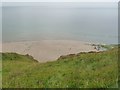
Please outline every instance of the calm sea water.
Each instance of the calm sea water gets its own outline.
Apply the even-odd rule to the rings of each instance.
[[[73,6],[66,7],[62,7],[62,5],[58,7],[54,6],[55,5],[47,7],[41,4],[42,5],[36,6],[6,6],[2,7],[2,27],[3,33],[2,31],[3,38],[3,42],[14,41],[36,40],[49,39],[53,39],[57,40],[60,39],[76,40],[80,40],[92,42],[106,43],[110,44],[117,43],[118,41],[118,25],[117,8],[106,8],[98,7],[94,8],[88,7],[71,7]]]

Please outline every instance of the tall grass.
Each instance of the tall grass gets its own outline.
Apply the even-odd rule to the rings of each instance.
[[[115,48],[110,50],[98,53],[80,53],[72,56],[68,55],[63,58],[60,58],[56,61],[44,63],[39,63],[37,62],[27,55],[21,55],[14,53],[3,53],[3,64],[2,68],[3,68],[2,76],[3,82],[2,81],[3,88],[107,88],[118,87],[118,48]]]

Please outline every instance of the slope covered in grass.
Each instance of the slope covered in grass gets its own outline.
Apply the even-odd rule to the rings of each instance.
[[[3,82],[3,88],[16,88],[14,87],[21,88],[39,88],[43,87],[50,88],[102,88],[102,87],[106,88],[117,87],[118,75],[118,64],[117,66],[118,55],[117,48],[103,52],[97,53],[80,53],[76,55],[70,55],[59,58],[57,61],[44,63],[39,63],[34,60],[33,59],[33,58],[27,55],[21,55],[14,53],[3,53],[3,77],[2,76]]]

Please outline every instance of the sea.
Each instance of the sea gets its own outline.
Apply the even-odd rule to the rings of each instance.
[[[5,42],[27,41],[50,40],[74,40],[91,42],[98,43],[113,44],[117,44],[118,42],[118,12],[117,3],[80,3],[54,2],[49,2],[29,3],[9,3],[5,2],[7,3],[3,3],[2,10],[2,41]]]

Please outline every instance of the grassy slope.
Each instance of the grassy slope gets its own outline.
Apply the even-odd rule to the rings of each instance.
[[[43,63],[44,64],[35,62],[37,61],[32,60],[32,58],[28,56],[20,55],[12,53],[4,53],[3,56],[3,86],[4,88],[9,87],[9,88],[14,87],[12,88],[19,87],[19,88],[26,87],[24,88],[29,87],[33,88],[40,87],[49,87],[47,88],[54,87],[59,87],[70,88],[68,87],[77,88],[84,88],[105,87],[103,88],[110,87],[117,87],[118,72],[117,57],[118,57],[117,53],[117,49],[113,49],[105,52],[97,53],[95,53],[79,54],[71,56],[67,56],[58,60],[53,62]]]
[[[2,88],[2,57],[0,53],[0,88]]]

